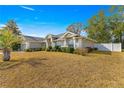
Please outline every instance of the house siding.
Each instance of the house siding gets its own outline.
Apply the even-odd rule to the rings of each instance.
[[[21,50],[23,50],[31,48],[41,48],[42,47],[42,43],[38,42],[23,42],[21,45]],[[43,46],[44,46],[44,45],[43,44]]]
[[[29,44],[29,48],[41,48],[42,46],[43,45],[39,42],[30,42]]]
[[[64,46],[64,41],[58,41],[57,43],[56,41],[56,46]]]
[[[82,48],[82,39],[78,39],[78,45],[77,43],[78,47],[77,45],[78,48]]]
[[[94,42],[84,39],[83,38],[81,45],[82,43],[82,48],[87,47],[94,47]]]
[[[21,45],[21,50],[24,50],[29,48],[30,47],[29,42],[23,42]]]

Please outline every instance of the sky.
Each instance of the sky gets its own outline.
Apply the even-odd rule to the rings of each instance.
[[[0,27],[2,27],[6,24],[8,20],[12,19],[15,20],[18,26],[22,33],[22,34],[26,35],[42,37],[46,36],[48,34],[58,34],[63,33],[67,30],[66,29],[70,24],[78,22],[82,22],[84,26],[88,24],[88,21],[92,16],[97,14],[100,10],[105,10],[107,13],[110,7],[111,6],[103,5],[67,5],[31,5],[8,5],[4,6],[0,5]]]

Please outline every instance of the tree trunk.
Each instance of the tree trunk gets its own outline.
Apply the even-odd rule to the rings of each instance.
[[[9,61],[10,59],[10,50],[7,48],[6,47],[3,51],[3,61]]]

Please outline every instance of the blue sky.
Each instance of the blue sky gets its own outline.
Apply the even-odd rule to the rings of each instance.
[[[26,35],[37,36],[41,37],[45,36],[50,33],[55,34],[57,34],[65,32],[68,25],[69,25],[76,22],[81,22],[85,25],[87,25],[88,19],[89,19],[99,11],[102,10],[109,11],[107,10],[111,7],[110,6],[104,5],[79,5],[66,5],[62,6],[46,5],[22,5],[10,6],[8,5],[4,6],[0,5],[0,27],[4,26],[9,19],[14,19],[19,27],[22,33]]]

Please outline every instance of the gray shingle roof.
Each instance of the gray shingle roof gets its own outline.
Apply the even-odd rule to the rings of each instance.
[[[65,34],[63,33],[59,34],[54,36],[57,36],[59,37]]]
[[[24,36],[26,35],[23,36],[26,41],[31,42],[41,42],[45,39],[43,38],[30,36]]]
[[[46,37],[46,38],[50,35],[53,37],[60,37],[65,33],[61,33],[61,34],[54,35],[52,34],[48,34]]]

